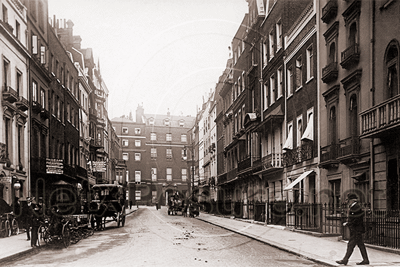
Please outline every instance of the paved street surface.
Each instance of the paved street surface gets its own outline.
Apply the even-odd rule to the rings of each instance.
[[[166,206],[157,211],[153,206],[148,208],[141,208],[128,217],[124,228],[116,228],[114,223],[109,224],[106,230],[97,232],[92,236],[66,248],[41,248],[38,253],[10,263],[9,266],[123,266],[294,266],[298,267],[307,266],[324,266],[319,264],[230,231],[197,219],[179,216],[168,216]]]

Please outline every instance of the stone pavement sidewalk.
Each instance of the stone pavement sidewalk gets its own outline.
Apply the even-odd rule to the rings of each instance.
[[[4,238],[0,238],[0,266],[5,262],[15,260],[21,257],[26,256],[30,254],[34,254],[41,249],[31,248],[31,242],[26,240],[27,236],[25,231],[23,231],[18,235]],[[132,209],[126,209],[126,214],[129,214],[139,209],[135,206],[133,206]]]
[[[338,241],[338,237],[321,237],[297,232],[286,228],[282,226],[267,225],[249,222],[243,220],[211,215],[206,213],[201,213],[197,219],[213,224],[260,241],[267,244],[320,263],[330,266],[342,266],[334,261],[342,259],[346,251],[347,242],[342,241]],[[396,250],[386,251],[366,245],[370,262],[370,266],[395,266],[400,267],[400,251]],[[356,263],[362,261],[362,258],[358,248],[356,247],[347,266],[356,266]]]

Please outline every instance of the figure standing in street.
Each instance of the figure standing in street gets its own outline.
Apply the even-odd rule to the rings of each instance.
[[[32,222],[31,241],[31,246],[34,247],[38,247],[38,231],[40,224],[41,220],[42,222],[43,212],[42,201],[40,201],[36,204],[32,204],[33,211]]]
[[[358,246],[362,256],[363,260],[356,265],[368,265],[369,261],[366,249],[364,244],[363,235],[365,233],[364,220],[364,212],[360,204],[359,204],[357,195],[353,193],[348,193],[346,201],[349,207],[348,214],[348,220],[343,225],[349,227],[350,233],[350,237],[349,241],[347,245],[347,250],[345,255],[342,260],[335,261],[339,264],[347,265],[349,259],[352,254],[354,249],[356,245]]]
[[[26,203],[25,201],[22,205],[22,211],[24,223],[27,235],[27,241],[30,241],[30,232],[32,225],[33,213],[32,202],[34,198],[35,197],[28,197]]]

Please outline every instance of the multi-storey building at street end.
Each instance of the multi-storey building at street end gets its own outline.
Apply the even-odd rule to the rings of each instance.
[[[145,114],[142,106],[137,106],[135,120],[134,122],[132,115],[112,119],[112,124],[121,142],[122,158],[125,161],[128,181],[129,199],[136,205],[140,205],[145,204],[150,205],[157,202],[163,205],[167,204],[168,197],[177,192],[189,197],[190,187],[189,173],[187,161],[188,137],[188,132],[193,126],[195,118],[190,116],[178,116],[172,115],[168,112],[166,115],[162,114]]]

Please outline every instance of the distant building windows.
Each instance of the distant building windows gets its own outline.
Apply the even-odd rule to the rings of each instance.
[[[156,133],[151,133],[150,136],[150,140],[152,141],[156,141],[157,140],[156,135]]]
[[[165,127],[166,126],[170,126],[170,120],[169,119],[165,119],[164,122]]]
[[[140,183],[141,181],[141,171],[135,171],[135,181],[136,183]]]
[[[135,153],[135,161],[141,161],[141,153]]]
[[[298,89],[303,86],[302,85],[303,81],[302,80],[303,71],[302,66],[302,57],[300,56],[296,61],[296,88]]]
[[[151,158],[153,159],[157,158],[157,148],[151,148]]]
[[[154,125],[154,122],[155,124],[154,118],[150,118],[149,121],[149,125]]]
[[[274,104],[276,99],[275,82],[275,76],[271,76],[270,79],[270,105]]]
[[[167,168],[166,171],[166,180],[168,181],[172,181],[172,168]]]
[[[263,104],[264,110],[266,110],[267,109],[269,105],[268,104],[269,92],[269,88],[267,83],[266,82],[263,86],[263,95],[264,93],[263,101],[264,99]]]
[[[128,128],[126,127],[122,127],[122,133],[124,134],[128,134]]]
[[[151,177],[153,182],[156,181],[157,181],[157,168],[151,168]]]
[[[278,98],[282,97],[283,93],[283,74],[282,67],[280,67],[277,71],[277,98],[280,99]]]
[[[387,98],[390,98],[395,96],[399,94],[399,49],[397,44],[398,43],[393,41],[393,42],[389,44],[388,48],[386,50],[385,56],[386,70],[386,74]]]
[[[187,169],[185,168],[181,170],[181,173],[182,181],[184,181],[184,183],[187,179]]]
[[[122,139],[122,146],[124,147],[128,147],[129,145],[129,141],[124,139],[123,141]]]
[[[186,143],[187,141],[187,135],[185,134],[181,134],[181,142]]]
[[[274,52],[275,54],[274,48],[275,44],[274,46],[274,34],[272,29],[269,34],[269,60],[272,60],[274,57]]]
[[[122,153],[122,156],[123,160],[128,161],[129,159],[129,153]]]
[[[135,140],[135,147],[141,147],[141,140]]]
[[[171,148],[167,148],[166,151],[166,159],[172,159],[172,149]]]
[[[166,136],[166,141],[172,141],[172,134],[171,133],[167,133]]]
[[[308,47],[306,52],[307,60],[306,65],[307,63],[307,81],[308,81],[314,76],[313,69],[314,68],[313,63],[313,47],[312,45]]]
[[[139,128],[135,128],[135,135],[140,135],[141,133],[141,129]]]
[[[293,93],[293,70],[291,65],[287,70],[287,97],[290,97]]]
[[[180,120],[179,123],[179,124],[180,127],[184,127],[185,125],[185,124],[184,120]]]
[[[141,200],[141,192],[142,191],[139,190],[135,191],[135,200]]]
[[[277,42],[276,47],[277,51],[282,48],[282,24],[280,20],[276,25],[276,38]]]

